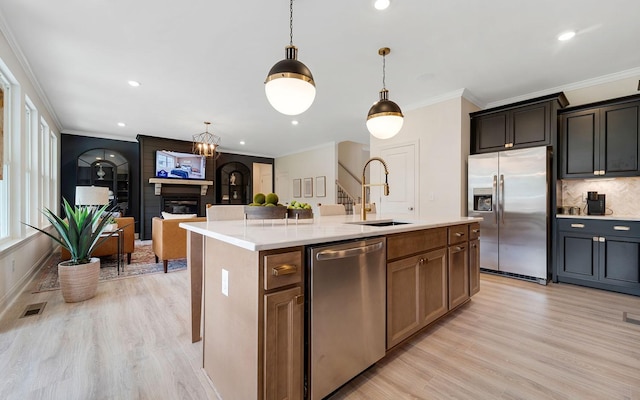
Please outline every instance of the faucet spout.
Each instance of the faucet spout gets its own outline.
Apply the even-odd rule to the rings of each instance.
[[[386,162],[382,158],[378,157],[371,157],[365,164],[363,168],[362,176],[361,199],[362,204],[361,211],[361,218],[363,221],[366,220],[366,214],[367,210],[365,205],[366,203],[366,187],[375,186],[384,186],[383,192],[385,196],[389,195],[388,175],[389,173],[388,168]],[[385,183],[376,184],[366,183],[366,167],[373,161],[379,161],[383,165],[385,176]]]

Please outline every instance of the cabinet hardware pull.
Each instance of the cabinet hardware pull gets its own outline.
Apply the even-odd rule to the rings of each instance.
[[[591,239],[595,242],[597,242],[599,238],[598,237],[594,237]]]
[[[505,143],[504,146],[505,148],[509,148],[509,143]]]
[[[480,231],[480,229],[473,229],[472,232],[475,233],[479,233]]]
[[[584,224],[578,223],[572,223],[571,226],[573,228],[584,228],[585,226]]]
[[[614,226],[614,230],[621,231],[629,231],[630,229],[630,227],[626,226]]]
[[[464,233],[460,232],[456,232],[455,234],[457,237],[461,237],[464,236]]]
[[[297,272],[297,265],[284,264],[272,268],[272,275],[275,276],[279,276],[293,274]]]
[[[475,243],[471,245],[473,248],[476,248],[477,246]]]
[[[462,251],[466,249],[465,248],[461,246],[456,246],[455,249],[456,250],[452,253],[457,253]]]
[[[604,243],[606,239],[604,238],[606,237],[600,237],[599,236],[598,241]]]
[[[600,175],[604,175],[607,173],[605,172],[607,171],[603,170],[598,171],[600,172]]]
[[[426,262],[428,262],[428,259],[422,258],[420,258],[419,263],[421,265],[425,263]]]
[[[303,304],[304,302],[304,295],[297,295],[295,298],[297,306],[298,305]]]

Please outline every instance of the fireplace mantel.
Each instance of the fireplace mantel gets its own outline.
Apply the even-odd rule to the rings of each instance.
[[[168,185],[196,185],[201,187],[201,196],[205,196],[207,193],[208,187],[213,185],[213,181],[201,180],[188,180],[160,178],[150,178],[149,183],[155,184],[155,195],[161,195],[161,189],[163,184]]]

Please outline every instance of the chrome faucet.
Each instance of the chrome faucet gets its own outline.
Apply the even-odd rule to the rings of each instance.
[[[363,221],[366,220],[366,213],[372,209],[366,207],[366,187],[377,186],[384,186],[384,195],[388,196],[389,194],[388,175],[389,173],[386,162],[380,157],[373,157],[368,160],[365,164],[363,168],[362,177],[362,186],[361,191],[362,197],[361,218]],[[366,184],[366,169],[369,164],[374,160],[378,161],[382,164],[384,168],[385,178],[385,183],[371,184]]]

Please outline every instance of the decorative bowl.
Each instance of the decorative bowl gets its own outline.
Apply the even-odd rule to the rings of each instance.
[[[247,219],[282,219],[286,218],[287,214],[287,208],[284,206],[244,206],[244,211]]]
[[[289,220],[290,219],[309,219],[313,218],[313,213],[312,209],[288,209],[287,211]]]

